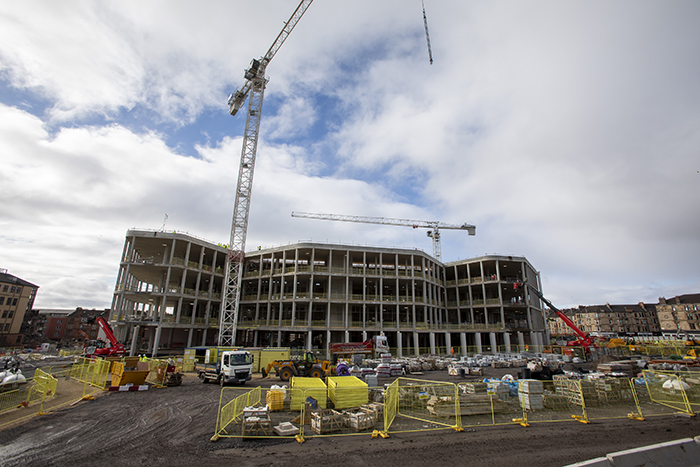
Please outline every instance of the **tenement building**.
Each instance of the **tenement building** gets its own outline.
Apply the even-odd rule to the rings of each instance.
[[[534,350],[548,341],[542,305],[537,298],[513,286],[524,279],[540,290],[540,275],[524,257],[487,256],[443,264],[420,250],[305,243],[246,253],[236,336],[236,344],[250,346],[284,346],[324,350],[329,343],[362,341],[380,333],[386,335],[394,353],[399,356],[453,351],[457,354],[518,351],[530,346]],[[227,248],[182,233],[138,230],[129,230],[127,234],[115,290],[110,319],[119,340],[133,344],[131,353],[216,344]]]
[[[616,337],[622,335],[632,335],[639,336],[659,334],[661,330],[657,313],[657,304],[646,304],[641,302],[637,304],[601,305],[580,306],[576,308],[565,309],[561,311],[568,316],[581,331],[592,336],[609,337]],[[552,318],[548,322],[550,336],[570,336],[578,338],[573,331],[561,320],[557,318]]]

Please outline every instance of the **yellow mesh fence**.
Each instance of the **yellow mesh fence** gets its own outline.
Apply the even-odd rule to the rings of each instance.
[[[687,379],[670,372],[644,370],[643,375],[649,399],[656,405],[670,409],[678,413],[684,413],[690,415],[694,414],[687,393],[691,391],[694,403],[696,399],[696,389],[692,389],[691,385],[687,383]]]

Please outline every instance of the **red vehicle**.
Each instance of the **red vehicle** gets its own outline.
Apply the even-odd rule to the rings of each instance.
[[[579,339],[567,342],[567,346],[588,348],[591,347],[597,347],[594,342],[594,339],[583,332],[573,323],[574,322],[558,309],[548,300],[534,287],[530,287],[530,290],[550,308],[558,317],[564,321],[567,326],[573,330],[579,337]],[[526,282],[514,284],[516,289],[524,287],[528,283]]]
[[[331,355],[343,355],[364,354],[377,356],[381,353],[389,353],[390,350],[388,344],[386,336],[380,334],[364,342],[342,343],[329,343],[329,351]]]
[[[100,339],[87,342],[84,351],[85,356],[90,357],[95,356],[100,357],[123,356],[126,352],[124,345],[118,341],[114,335],[110,326],[105,319],[101,317],[96,318],[88,321],[88,323],[93,323],[96,321],[109,340],[111,346],[107,346],[107,343]]]

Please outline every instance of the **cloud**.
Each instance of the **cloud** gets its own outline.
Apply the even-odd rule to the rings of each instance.
[[[426,4],[435,63],[428,65],[420,5],[391,0],[380,3],[367,1],[314,2],[269,68],[250,218],[249,244],[270,245],[310,238],[431,249],[424,233],[389,227],[293,219],[289,213],[301,211],[476,223],[476,238],[450,231],[443,234],[443,257],[447,260],[491,253],[525,255],[542,274],[546,294],[559,306],[621,301],[634,302],[696,291],[700,283],[693,252],[699,251],[697,154],[700,146],[699,30],[700,7],[695,2],[617,1],[598,5],[580,1],[552,5],[546,2],[433,2]],[[33,115],[9,106],[0,107],[0,193],[7,202],[0,209],[3,262],[43,281],[40,301],[69,303],[65,288],[81,289],[80,296],[107,307],[125,230],[132,226],[159,228],[167,211],[168,226],[220,242],[228,238],[244,116],[221,124],[212,115],[225,112],[225,96],[243,83],[243,68],[266,51],[293,9],[287,0],[253,2],[26,2],[0,5],[0,75],[10,87],[37,97],[26,105]],[[90,253],[95,273],[84,277],[72,257],[84,257],[83,245]],[[53,269],[39,267],[49,256]]]

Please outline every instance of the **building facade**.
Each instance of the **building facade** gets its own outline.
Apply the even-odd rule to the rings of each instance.
[[[524,279],[539,289],[539,275],[524,257],[490,256],[442,264],[423,251],[309,243],[248,252],[245,259],[236,339],[237,345],[258,346],[284,346],[324,350],[329,343],[362,341],[383,332],[398,355],[410,355],[454,349],[459,353],[509,351],[545,344],[548,339],[542,307],[538,299],[515,289],[513,284]],[[127,233],[110,319],[120,341],[135,342],[131,352],[216,344],[227,248],[180,233],[133,230]]]
[[[700,294],[686,294],[667,299],[663,297],[659,297],[659,303],[657,309],[661,329],[664,334],[682,333],[687,334],[691,334],[696,336],[700,335]]]
[[[32,309],[36,294],[39,287],[22,279],[7,273],[4,269],[0,271],[0,346],[21,346],[23,343],[23,336],[21,329],[25,314],[28,310]]]
[[[657,313],[657,305],[640,303],[633,305],[610,305],[612,304],[585,306],[562,310],[574,323],[581,331],[592,336],[609,337],[615,337],[623,335],[654,335],[659,334],[661,330]],[[553,315],[548,320],[549,334],[556,337],[563,336],[575,336],[574,331],[567,326],[564,321]]]
[[[52,313],[44,313],[46,317],[46,322],[44,326],[44,336],[48,342],[60,343],[63,345],[71,345],[84,342],[86,340],[94,340],[100,337],[100,329],[98,324],[94,322],[94,317],[103,316],[106,320],[109,315],[109,310],[86,310],[79,307],[74,310],[69,310],[67,313],[62,310],[56,310]]]

